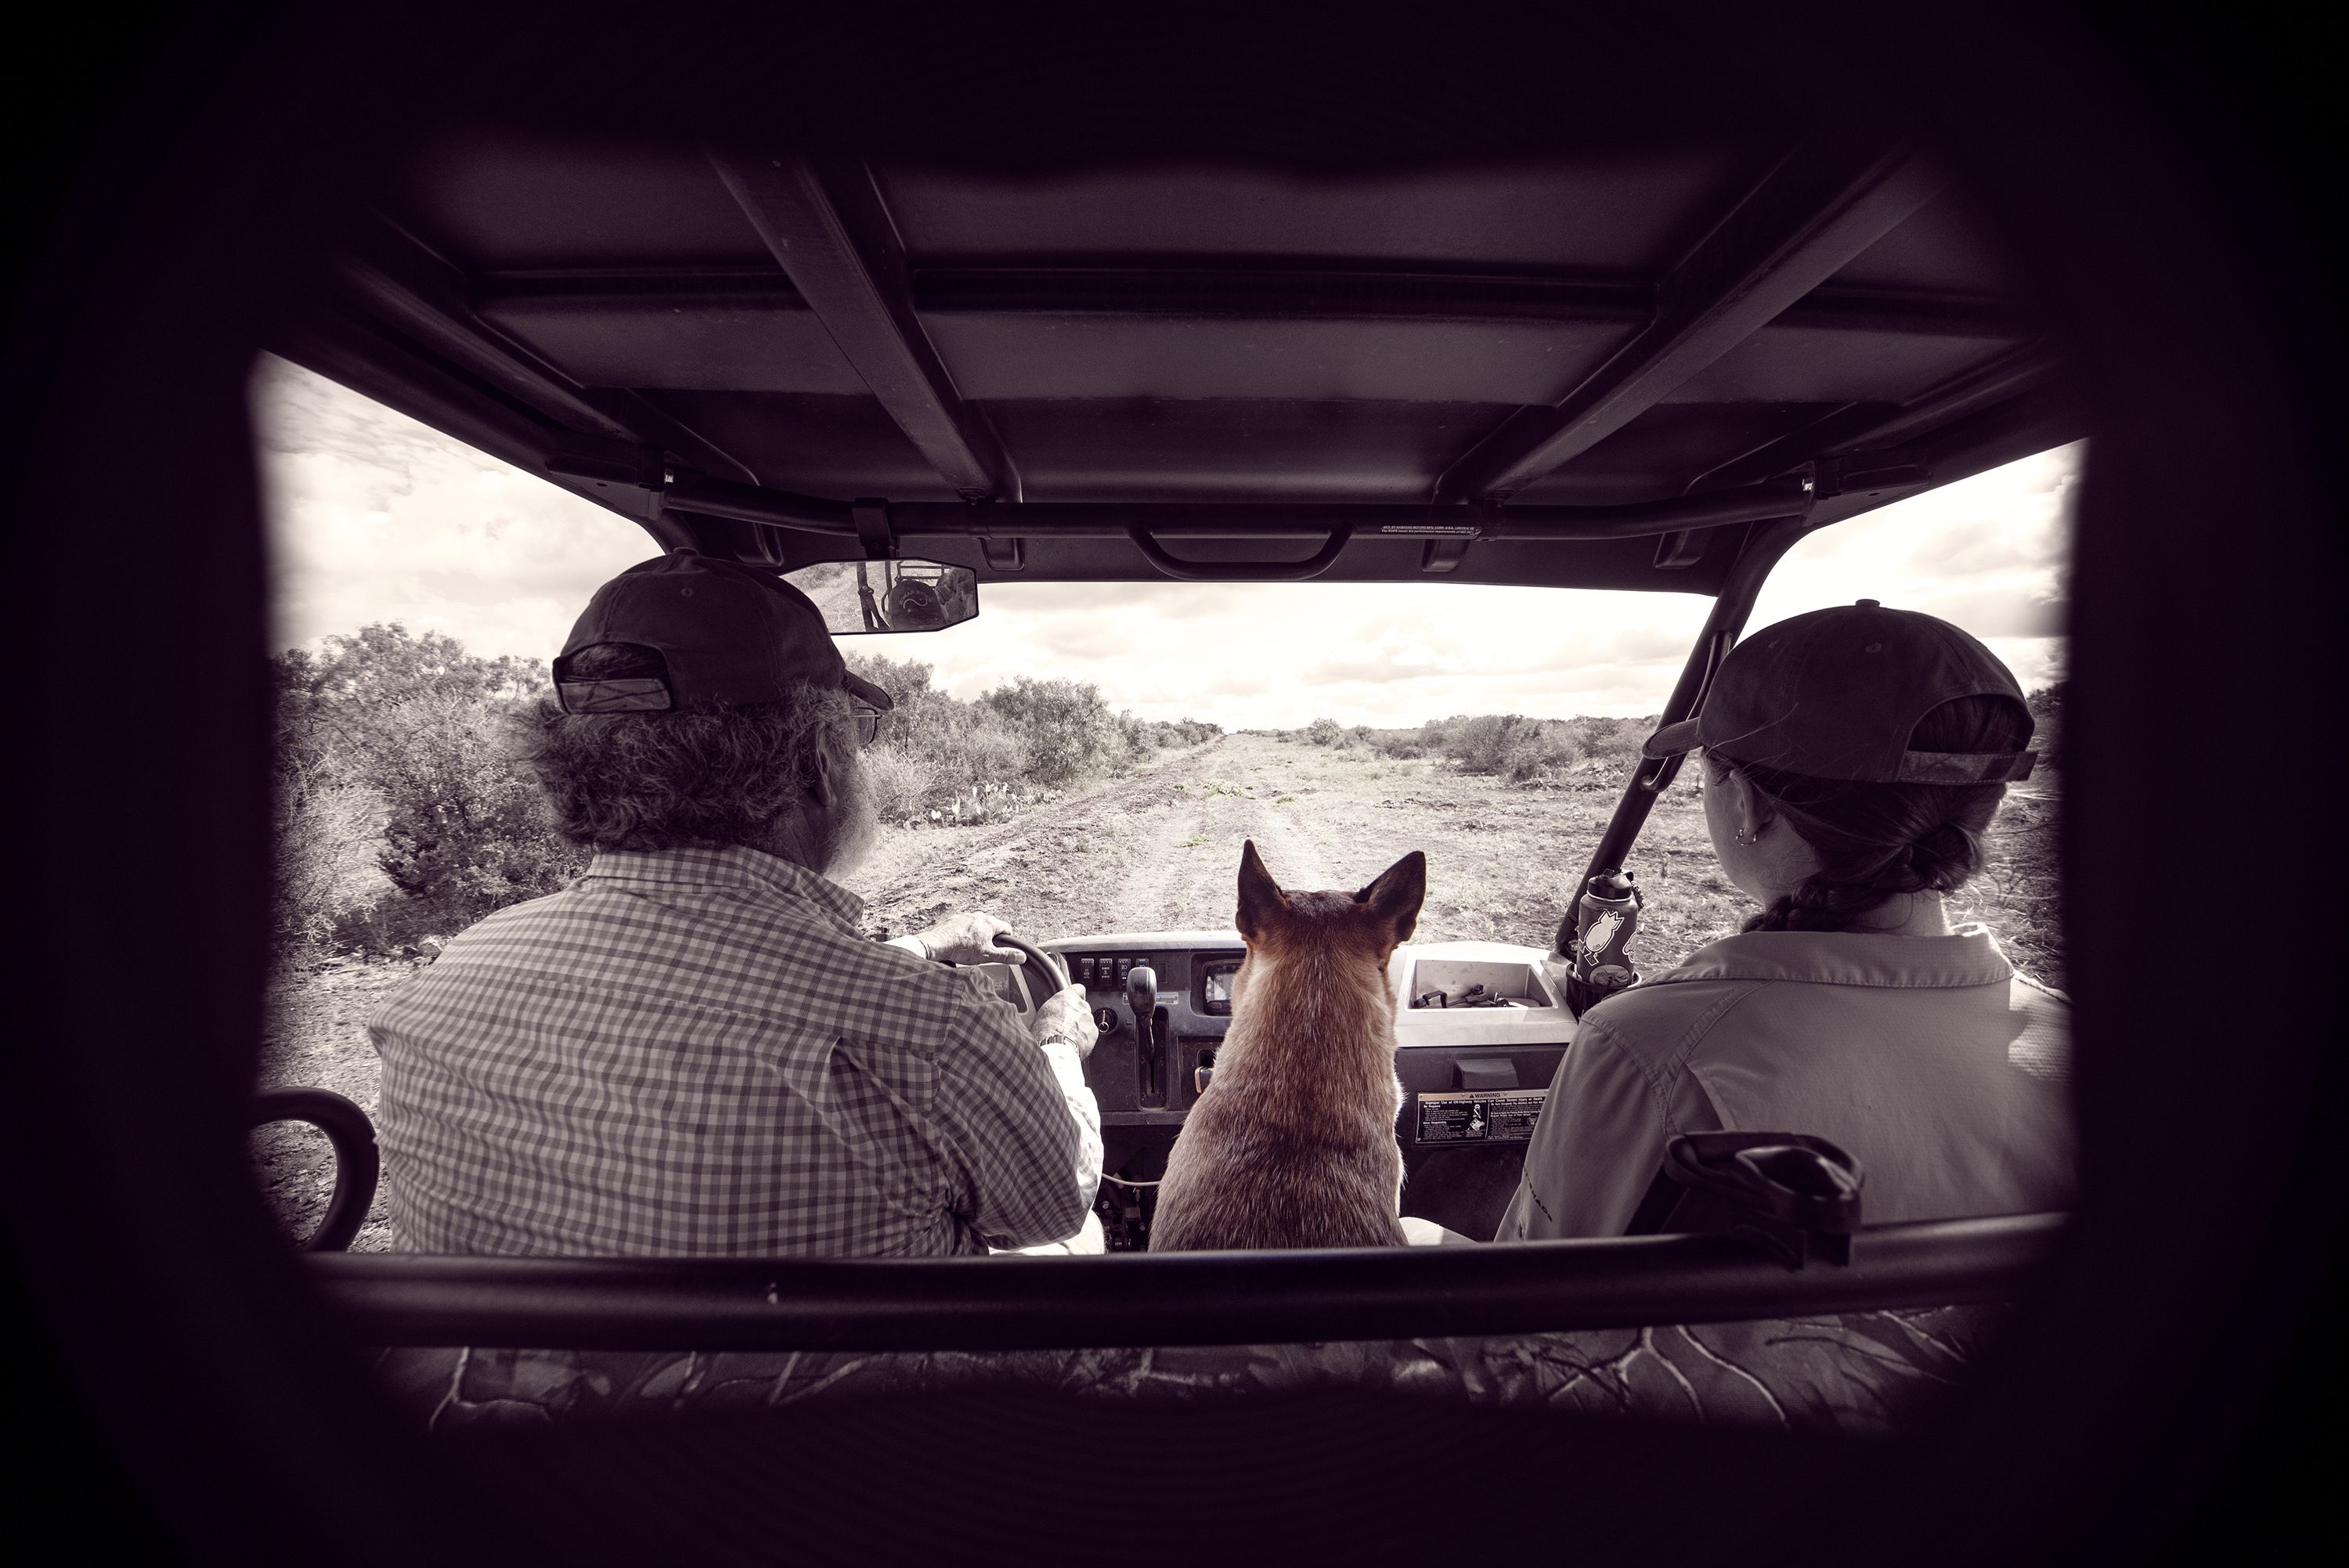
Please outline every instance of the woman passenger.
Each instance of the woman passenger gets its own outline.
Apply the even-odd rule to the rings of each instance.
[[[2071,1126],[2064,1079],[2069,1004],[2016,972],[1982,925],[1949,925],[1943,900],[1982,866],[1982,839],[2010,780],[2029,775],[2033,722],[2013,676],[1980,642],[1947,622],[1867,601],[1779,622],[1741,643],[1724,661],[1698,718],[1663,727],[1643,748],[1654,758],[1698,748],[1708,830],[1725,876],[1764,908],[1744,929],[1588,1010],[1557,1075],[1497,1241],[1624,1234],[1674,1135],[1723,1129],[1824,1136],[1862,1161],[1866,1223],[2028,1212],[2066,1206],[2072,1194]]]

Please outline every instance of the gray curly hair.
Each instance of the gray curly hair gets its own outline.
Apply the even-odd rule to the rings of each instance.
[[[769,845],[814,780],[816,752],[828,744],[853,753],[851,704],[845,693],[799,682],[778,703],[700,707],[667,711],[574,714],[543,699],[525,721],[530,734],[523,754],[553,804],[562,835],[573,842],[600,850],[632,851]],[[625,645],[606,645],[573,655],[568,674],[582,680],[629,679],[661,672],[658,655]]]

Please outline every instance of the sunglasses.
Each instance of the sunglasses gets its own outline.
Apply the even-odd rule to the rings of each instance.
[[[876,739],[884,715],[884,711],[860,703],[854,705],[853,717],[856,735],[860,745],[869,746]]]

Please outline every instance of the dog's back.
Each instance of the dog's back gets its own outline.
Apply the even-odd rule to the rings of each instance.
[[[1424,892],[1424,856],[1414,851],[1359,892],[1282,892],[1249,842],[1242,853],[1237,923],[1249,950],[1234,982],[1232,1025],[1217,1052],[1213,1082],[1188,1116],[1161,1182],[1151,1239],[1152,1251],[1402,1244],[1405,1239],[1397,1217],[1402,1167],[1394,1130],[1402,1093],[1393,1068],[1394,1014],[1385,970],[1394,947],[1411,934]]]

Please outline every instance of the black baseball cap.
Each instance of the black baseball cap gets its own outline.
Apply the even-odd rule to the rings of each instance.
[[[553,666],[559,699],[564,710],[576,713],[655,711],[711,704],[750,705],[781,701],[794,682],[841,689],[882,712],[894,706],[885,691],[848,671],[817,606],[800,589],[769,573],[734,562],[682,550],[637,564],[597,588]],[[665,676],[578,681],[568,677],[569,658],[587,647],[609,644],[636,645],[655,649],[665,662]]]
[[[2032,720],[2014,676],[1982,643],[1953,624],[1920,613],[1889,609],[1865,598],[1855,604],[1812,612],[1772,624],[1738,644],[1722,663],[1698,717],[1661,727],[1641,748],[1649,758],[1674,756],[1701,746],[1724,758],[1821,779],[1969,785],[2027,779],[2036,762],[2036,752],[1949,753],[1909,750],[1909,737],[1923,716],[1951,699],[1987,695],[2013,700],[2029,731]]]

